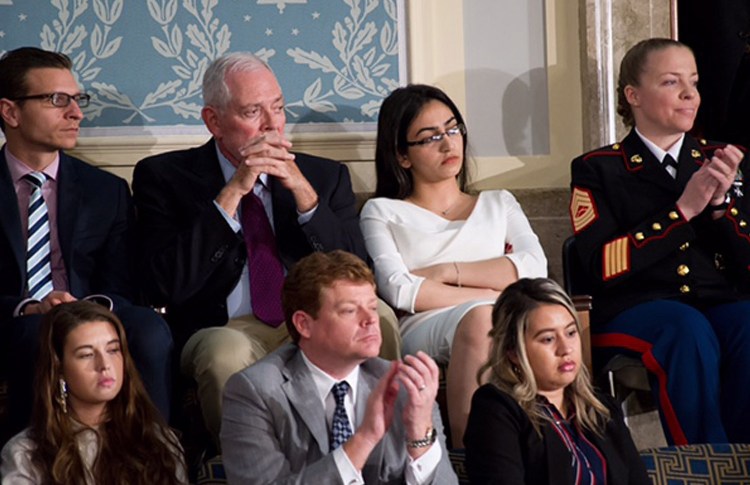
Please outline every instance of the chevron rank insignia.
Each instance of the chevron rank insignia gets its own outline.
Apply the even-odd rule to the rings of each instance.
[[[572,193],[570,205],[570,213],[574,231],[577,234],[595,221],[598,217],[595,205],[592,197],[590,191],[576,187]]]
[[[605,244],[603,250],[603,268],[602,272],[604,280],[608,280],[629,271],[629,246],[627,237],[623,236]]]

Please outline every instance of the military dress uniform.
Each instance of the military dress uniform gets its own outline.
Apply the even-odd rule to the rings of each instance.
[[[744,175],[750,168],[748,157],[743,158],[735,181],[725,200],[726,209],[722,217],[713,221],[710,209],[688,222],[675,204],[690,178],[722,145],[685,136],[677,162],[676,178],[671,175],[633,129],[623,141],[580,156],[572,162],[572,190],[570,213],[578,250],[593,286],[592,341],[595,357],[619,353],[638,354],[649,372],[668,440],[676,444],[704,442],[750,442],[750,397],[750,300],[750,217],[750,195],[745,196]]]

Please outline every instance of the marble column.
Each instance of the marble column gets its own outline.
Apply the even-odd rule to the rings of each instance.
[[[588,150],[614,142],[622,138],[626,132],[616,113],[617,101],[616,86],[620,60],[628,49],[640,40],[652,37],[676,37],[676,0],[579,0],[580,22],[581,75],[583,107],[583,138],[584,150]]]

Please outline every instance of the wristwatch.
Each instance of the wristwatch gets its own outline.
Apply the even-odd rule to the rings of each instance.
[[[407,448],[420,448],[427,447],[431,445],[436,441],[437,437],[437,433],[436,429],[432,427],[428,427],[425,437],[420,439],[414,440],[406,440],[406,444]]]

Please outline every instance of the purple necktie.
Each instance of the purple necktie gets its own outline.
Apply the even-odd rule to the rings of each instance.
[[[242,198],[241,207],[241,222],[243,234],[247,247],[250,282],[250,291],[253,314],[263,322],[273,327],[277,327],[284,321],[284,317],[281,303],[281,296],[284,279],[284,272],[279,258],[274,234],[263,205],[261,201],[255,193],[251,192]]]

